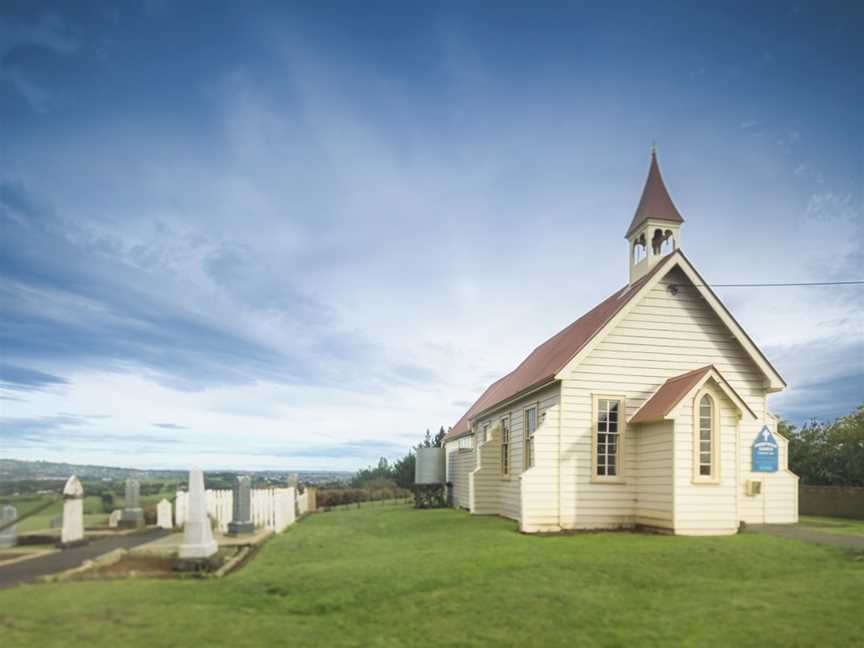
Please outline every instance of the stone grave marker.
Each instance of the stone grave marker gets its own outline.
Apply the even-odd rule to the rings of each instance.
[[[179,548],[178,555],[181,563],[205,562],[218,551],[218,547],[213,537],[210,520],[207,514],[206,495],[202,470],[190,470],[188,498],[188,508],[182,542]]]
[[[108,520],[108,524],[109,528],[117,528],[119,524],[120,520],[122,516],[122,509],[114,509],[109,515]]]
[[[64,503],[60,546],[73,546],[84,542],[83,507],[84,490],[77,477],[73,475],[67,481],[64,487],[63,494]]]
[[[120,528],[139,528],[144,526],[144,514],[143,510],[140,506],[140,482],[135,479],[127,479],[125,487],[125,502],[121,518],[119,524]]]
[[[238,535],[254,533],[255,528],[251,516],[251,478],[247,476],[238,476],[233,487],[233,501],[232,520],[228,525],[228,535],[236,536]]]
[[[168,500],[163,498],[157,505],[157,527],[164,529],[173,529],[172,510],[172,505]]]
[[[0,531],[0,548],[6,548],[15,546],[17,539],[16,524],[12,525]],[[17,509],[11,505],[4,505],[0,511],[0,527],[15,521],[17,518]]]

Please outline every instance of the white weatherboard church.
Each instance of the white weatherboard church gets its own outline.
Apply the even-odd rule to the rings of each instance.
[[[445,436],[447,480],[452,483],[453,504],[477,514],[495,514],[518,520],[522,532],[643,526],[684,535],[734,534],[742,523],[790,523],[798,520],[798,478],[787,469],[787,441],[777,433],[777,420],[767,409],[767,395],[784,389],[786,383],[705,282],[681,250],[681,229],[684,221],[668,194],[653,151],[649,173],[636,213],[626,233],[630,273],[628,284],[537,348],[511,372],[490,386]]]

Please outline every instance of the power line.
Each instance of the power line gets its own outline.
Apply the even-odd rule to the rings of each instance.
[[[864,280],[856,280],[852,281],[818,282],[799,282],[777,283],[736,283],[722,284],[718,283],[710,284],[696,284],[697,286],[718,287],[797,287],[820,286],[862,285],[864,285]]]

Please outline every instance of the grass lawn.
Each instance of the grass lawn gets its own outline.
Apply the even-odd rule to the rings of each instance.
[[[48,529],[52,518],[56,516],[62,516],[63,502],[59,499],[50,506],[39,513],[21,521],[16,526],[18,533]],[[96,525],[106,523],[108,515],[101,512],[101,501],[98,497],[89,496],[84,499],[84,514],[85,525]],[[42,497],[23,497],[19,499],[7,498],[7,500],[17,508],[19,516],[23,516],[27,512],[34,509],[41,503],[49,499]]]
[[[799,522],[799,526],[810,528],[820,531],[849,535],[864,536],[864,520],[857,520],[831,517],[809,516],[800,516]]]
[[[220,581],[145,581],[64,583],[0,590],[0,634],[4,646],[120,646],[195,645],[257,646],[274,645],[311,646],[625,645],[764,646],[861,645],[864,562],[848,551],[753,533],[721,538],[687,538],[609,532],[540,538],[515,533],[515,523],[497,518],[473,517],[455,510],[415,510],[406,506],[372,506],[313,515],[267,543],[255,561],[240,571]]]

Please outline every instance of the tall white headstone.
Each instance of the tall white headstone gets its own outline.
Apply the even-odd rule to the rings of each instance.
[[[190,470],[188,497],[188,503],[183,538],[178,554],[180,559],[206,559],[217,552],[218,547],[213,538],[210,521],[207,515],[206,496],[202,470]]]
[[[61,544],[69,544],[79,542],[84,539],[83,515],[83,499],[84,495],[83,488],[77,477],[73,475],[66,482],[63,492],[64,503],[63,512],[63,520],[61,534]]]
[[[157,527],[164,529],[173,529],[172,512],[172,507],[170,502],[166,499],[162,499],[157,505]]]

